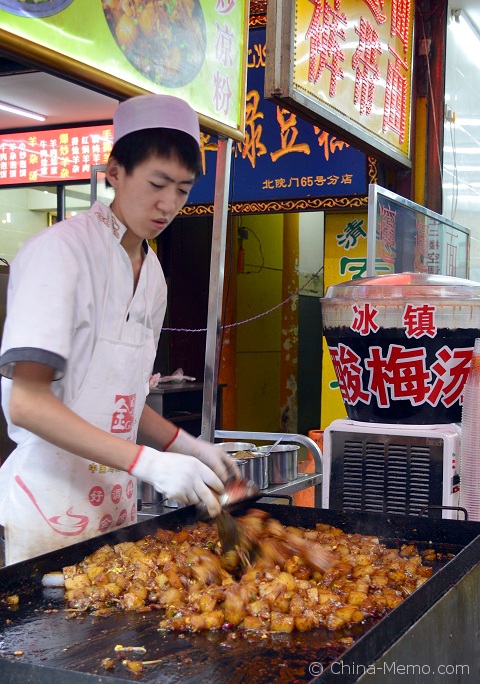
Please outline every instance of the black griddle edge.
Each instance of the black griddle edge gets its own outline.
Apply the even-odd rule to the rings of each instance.
[[[346,532],[375,535],[391,547],[407,542],[446,551],[450,550],[457,555],[442,567],[421,587],[372,627],[341,655],[341,660],[346,665],[361,662],[365,667],[374,662],[430,608],[448,591],[457,585],[461,580],[480,560],[480,523],[371,513],[345,512],[280,505],[256,503],[255,507],[264,510],[284,524],[309,528],[318,522],[338,526]],[[0,594],[20,593],[40,584],[44,574],[78,562],[104,544],[112,545],[125,541],[135,541],[159,528],[177,530],[198,520],[194,505],[166,514],[23,562],[0,569]],[[68,670],[61,670],[2,658],[0,662],[0,683],[5,684],[92,684],[109,684],[126,681],[111,675],[96,675]],[[310,679],[309,684],[339,683],[339,676],[326,669],[320,676]],[[357,679],[352,666],[350,675],[344,669],[342,684],[353,682]],[[250,504],[244,509],[238,505],[235,513],[240,514],[251,508]],[[182,681],[189,682],[189,676]]]

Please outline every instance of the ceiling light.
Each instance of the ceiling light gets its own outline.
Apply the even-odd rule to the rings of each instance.
[[[4,102],[0,102],[0,110],[2,110],[19,115],[25,117],[41,121],[45,121],[46,117],[43,115],[21,108],[14,106]]]

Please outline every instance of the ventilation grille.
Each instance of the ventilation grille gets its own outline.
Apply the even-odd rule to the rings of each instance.
[[[345,446],[343,484],[343,507],[346,511],[350,509],[359,510],[362,508],[362,491],[358,484],[362,481],[363,475],[363,460],[361,446],[357,443],[347,443]]]
[[[353,433],[332,433],[332,468],[330,486],[330,507],[336,509],[410,515],[419,515],[428,505],[442,505],[443,440],[423,437],[360,435]]]

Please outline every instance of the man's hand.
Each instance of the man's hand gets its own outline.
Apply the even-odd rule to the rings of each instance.
[[[150,447],[143,446],[139,450],[136,458],[129,468],[129,473],[140,479],[153,485],[156,490],[162,493],[165,497],[174,499],[180,503],[193,504],[203,501],[212,517],[220,513],[221,507],[215,492],[220,495],[224,490],[222,482],[212,469],[198,459],[175,452],[160,452]]]
[[[171,451],[192,456],[199,460],[215,472],[222,482],[226,482],[231,477],[241,480],[241,473],[235,461],[220,447],[212,444],[204,440],[195,438],[182,429],[180,429],[172,443],[168,446],[167,451]]]

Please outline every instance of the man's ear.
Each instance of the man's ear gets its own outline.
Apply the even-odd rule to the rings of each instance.
[[[117,160],[113,157],[110,157],[107,162],[105,174],[106,174],[106,178],[109,182],[111,186],[115,189],[117,188],[119,182],[121,166]]]

